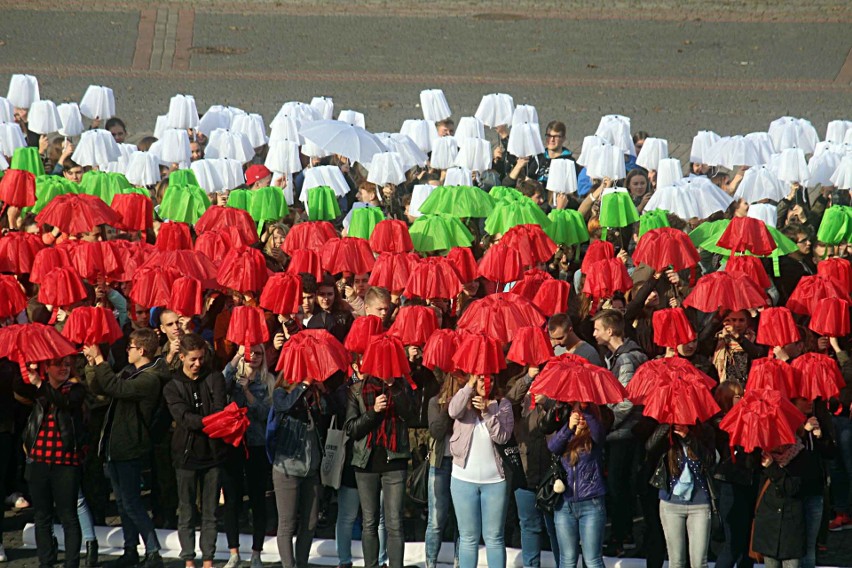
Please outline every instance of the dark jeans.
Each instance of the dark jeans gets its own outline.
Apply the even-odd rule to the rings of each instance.
[[[141,535],[146,548],[146,552],[156,552],[161,548],[151,519],[142,500],[141,494],[142,476],[142,460],[127,460],[129,461],[107,462],[106,467],[107,474],[111,482],[119,514],[121,519],[125,550],[131,550],[135,552]]]
[[[82,535],[77,513],[77,500],[81,475],[79,467],[50,465],[42,462],[32,462],[27,464],[26,476],[31,494],[34,511],[35,532],[39,563],[42,568],[52,566],[55,559],[55,552],[53,548],[53,517],[55,513],[63,527],[65,543],[65,568],[78,568],[82,541]]]
[[[837,447],[837,456],[831,462],[831,488],[834,500],[834,512],[852,514],[852,420],[847,416],[833,416],[833,421],[835,429],[835,436]]]
[[[14,462],[13,456],[15,451],[14,444],[14,434],[11,432],[0,432],[0,498],[5,499],[7,494],[5,491],[7,480],[7,473],[14,475],[14,470],[9,467],[10,462]],[[0,546],[3,542],[3,518],[0,516]]]
[[[265,448],[261,446],[248,447],[248,460],[242,447],[233,449],[223,467],[222,476],[222,484],[225,500],[224,525],[229,549],[239,548],[239,536],[240,532],[239,519],[245,491],[244,476],[247,481],[247,488],[252,515],[252,551],[262,551],[265,537],[267,519],[266,502],[266,489],[271,470]]]
[[[646,483],[640,498],[645,526],[643,538],[643,545],[646,561],[646,568],[662,568],[666,553],[666,544],[659,512],[659,490]]]
[[[383,507],[387,537],[386,544],[389,568],[403,568],[404,546],[404,536],[402,519],[407,471],[402,470],[382,473],[369,473],[355,472],[363,518],[362,541],[365,568],[378,568],[379,542],[378,536],[380,493],[383,497]]]
[[[735,565],[739,568],[751,568],[754,564],[748,553],[756,496],[756,487],[727,482],[719,482],[719,513],[721,518],[725,539],[719,552],[716,562],[716,568],[731,568]]]
[[[213,561],[218,533],[215,514],[218,502],[220,483],[220,467],[215,467],[206,469],[196,470],[176,469],[177,488],[179,501],[178,512],[178,535],[181,548],[180,558],[184,560],[194,560],[196,555],[195,546],[195,527],[193,519],[199,488],[201,492],[201,526],[199,542],[203,560]]]
[[[314,472],[303,478],[291,476],[274,468],[272,475],[278,512],[278,521],[277,542],[283,568],[307,568],[312,541],[318,517],[320,484],[319,473]],[[295,555],[294,559],[293,538],[296,535]]]
[[[607,469],[607,507],[608,515],[611,521],[611,538],[621,543],[627,536],[632,534],[634,510],[634,505],[637,494],[635,483],[636,473],[641,455],[641,445],[634,439],[627,440],[616,440],[608,442],[606,447]]]
[[[152,448],[151,464],[152,468],[152,488],[151,492],[152,512],[155,518],[159,517],[161,521],[174,520],[178,505],[178,499],[176,473],[171,454],[171,447],[172,433],[166,433],[163,438],[155,443]]]
[[[106,525],[105,519],[110,497],[110,483],[108,479],[104,460],[99,456],[97,451],[92,451],[87,454],[82,466],[81,482],[83,494],[95,525]],[[90,440],[99,440],[108,407],[104,406],[90,412],[86,428]]]

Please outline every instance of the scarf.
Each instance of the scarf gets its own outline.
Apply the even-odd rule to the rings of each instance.
[[[796,443],[777,448],[771,452],[772,457],[779,467],[786,467],[804,448],[803,442],[798,437]]]
[[[376,398],[384,393],[387,397],[387,405],[384,411],[380,412],[381,421],[377,427],[367,435],[366,445],[368,449],[374,446],[380,446],[391,452],[398,452],[398,421],[393,408],[393,399],[390,394],[390,389],[383,381],[374,377],[370,377],[365,380],[362,390],[362,396],[366,409],[369,411],[374,409]]]

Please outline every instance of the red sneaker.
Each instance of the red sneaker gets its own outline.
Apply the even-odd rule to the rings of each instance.
[[[828,531],[835,532],[852,529],[852,516],[846,513],[839,513],[829,522]]]

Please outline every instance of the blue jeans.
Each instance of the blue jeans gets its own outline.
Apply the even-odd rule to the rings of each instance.
[[[338,491],[337,499],[338,503],[338,514],[336,524],[336,549],[340,565],[352,565],[351,545],[353,538],[353,533],[357,520],[360,507],[360,502],[357,489],[342,485]],[[387,553],[385,545],[386,535],[383,512],[381,512],[379,528],[379,542],[380,546],[379,557],[379,564],[387,564]]]
[[[845,416],[833,416],[833,421],[838,453],[837,457],[831,461],[831,467],[832,493],[834,501],[833,506],[834,512],[852,514],[852,419]]]
[[[459,568],[476,568],[478,561],[478,554],[480,535],[485,542],[487,563],[490,568],[506,568],[506,551],[504,537],[504,527],[508,503],[506,480],[490,484],[477,484],[451,478],[451,493],[459,531]]]
[[[805,555],[802,559],[801,564],[801,568],[814,568],[815,564],[816,550],[816,543],[822,519],[824,501],[822,496],[812,496],[804,498],[803,506],[805,521],[805,534],[806,538]]]
[[[664,533],[669,559],[669,568],[707,568],[707,558],[710,540],[711,522],[711,510],[709,504],[689,505],[660,500],[660,518]]]
[[[116,499],[117,508],[121,519],[125,550],[131,549],[135,551],[141,534],[148,553],[153,552],[161,549],[152,521],[142,500],[141,494],[142,476],[142,464],[140,460],[130,460],[117,462],[106,462],[105,467],[107,476],[110,480]]]
[[[554,519],[560,555],[559,564],[560,568],[575,568],[578,562],[578,558],[582,546],[583,564],[589,568],[603,568],[602,551],[603,534],[606,521],[605,499],[600,497],[574,502],[569,502],[563,499],[558,505],[554,512]]]
[[[526,489],[515,489],[514,494],[520,523],[523,565],[527,568],[539,568],[541,564],[540,560],[543,536],[545,532],[544,524],[541,512],[536,507],[536,493]]]
[[[437,564],[438,557],[442,543],[442,536],[448,520],[452,501],[450,490],[451,481],[452,461],[451,457],[445,456],[440,468],[430,467],[428,482],[428,521],[425,536],[425,544],[426,564],[427,568],[434,568]],[[458,556],[458,550],[456,546],[455,555]]]
[[[83,494],[82,489],[78,490],[77,503],[77,513],[81,529],[82,536],[84,542],[96,541],[94,529],[94,523],[92,514]]]
[[[560,550],[555,526],[554,515],[553,513],[542,513],[546,529],[551,545],[551,549],[554,559],[556,568],[561,568],[560,561]]]

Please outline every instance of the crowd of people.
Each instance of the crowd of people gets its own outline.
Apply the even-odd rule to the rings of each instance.
[[[727,137],[699,131],[686,168],[668,154],[667,141],[632,129],[628,117],[607,115],[577,155],[565,145],[569,127],[554,119],[541,132],[536,109],[500,94],[486,96],[475,114],[454,121],[441,91],[422,93],[423,119],[407,121],[400,133],[375,135],[364,129],[364,115],[346,110],[334,121],[332,99],[285,104],[267,132],[261,116],[218,105],[199,115],[191,96],[175,96],[155,133],[127,144],[128,127],[116,114],[112,90],[93,85],[78,106],[41,100],[36,78],[18,74],[0,104],[0,203],[0,484],[10,506],[33,509],[39,566],[53,566],[59,557],[54,521],[63,526],[65,567],[100,565],[95,527],[104,524],[114,501],[123,531],[125,554],[108,562],[115,568],[163,566],[156,528],[176,528],[186,567],[212,567],[221,520],[231,554],[224,568],[259,567],[266,536],[275,534],[283,568],[307,568],[318,519],[335,503],[338,565],[353,566],[352,541],[358,523],[365,567],[403,568],[407,540],[425,541],[425,567],[437,566],[442,543],[450,541],[459,568],[477,567],[481,540],[489,568],[506,567],[506,529],[520,531],[523,566],[538,568],[547,549],[561,568],[604,566],[603,558],[639,555],[652,567],[705,567],[716,539],[715,566],[813,567],[828,532],[852,529],[852,397],[849,349],[852,121],[832,121],[822,142],[808,121],[784,116],[762,133]],[[412,535],[406,518],[425,518],[425,534]],[[240,533],[251,533],[251,550],[240,550]],[[641,511],[643,534],[633,529]]]

